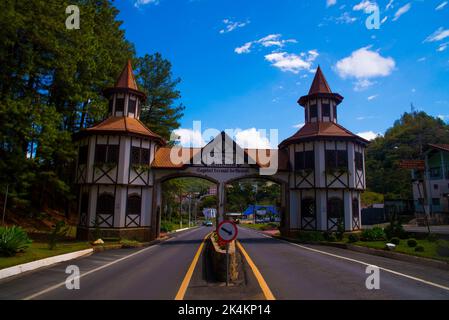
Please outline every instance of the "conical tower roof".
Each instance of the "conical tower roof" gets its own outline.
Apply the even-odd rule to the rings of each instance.
[[[309,91],[309,95],[317,93],[332,93],[332,92],[323,73],[322,72],[320,66],[318,66],[317,70],[314,77],[312,84]]]
[[[115,87],[120,88],[126,88],[135,90],[139,90],[134,76],[130,60],[128,60],[122,71],[115,84]]]

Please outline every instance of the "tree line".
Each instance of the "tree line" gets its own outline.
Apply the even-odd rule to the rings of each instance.
[[[50,207],[69,212],[74,202],[74,191],[72,187],[76,151],[71,139],[74,133],[105,118],[107,114],[107,102],[102,93],[103,89],[113,85],[127,60],[131,58],[136,74],[136,79],[141,90],[148,94],[140,119],[155,132],[168,139],[170,131],[177,128],[185,107],[179,101],[181,95],[177,87],[181,79],[173,77],[170,62],[157,53],[137,57],[133,44],[127,40],[117,16],[120,11],[108,0],[51,0],[15,1],[5,0],[0,7],[0,186],[3,193],[8,186],[12,206],[40,211]],[[80,9],[80,29],[68,30],[65,25],[66,16],[65,9],[68,5],[77,5]]]

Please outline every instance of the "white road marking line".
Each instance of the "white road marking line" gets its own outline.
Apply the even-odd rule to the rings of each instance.
[[[306,250],[319,253],[337,258],[353,262],[367,266],[374,266],[371,264],[358,260],[346,257],[315,249],[294,243],[281,239],[271,237],[269,238],[275,239],[282,242],[299,247]],[[405,274],[389,269],[382,267],[376,266],[381,270],[400,276],[419,282],[432,286],[448,291],[449,291],[449,287],[445,286],[432,282]],[[263,234],[255,231],[255,232],[267,237],[270,237]]]
[[[143,249],[126,256],[119,259],[106,264],[102,266],[98,267],[80,275],[79,278],[80,279],[83,277],[103,269],[120,262],[147,251],[153,248],[157,247],[161,245],[161,243],[154,245]],[[60,287],[65,285],[66,281],[59,283],[29,296],[26,297],[22,300],[30,300],[35,298],[39,296],[54,290]],[[179,235],[179,236],[183,236],[191,233],[195,231],[201,230],[201,228],[193,230],[191,232],[187,232]],[[169,241],[175,238],[176,237],[172,237],[164,242]]]

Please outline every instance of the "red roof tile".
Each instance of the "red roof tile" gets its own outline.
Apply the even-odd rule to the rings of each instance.
[[[320,66],[318,66],[317,70],[314,77],[312,84],[309,91],[308,95],[319,93],[332,93],[332,92],[328,84],[326,79],[321,70]]]
[[[122,116],[121,117],[115,116],[117,117],[110,117],[106,119],[98,124],[90,128],[88,128],[78,133],[81,135],[86,134],[99,133],[128,133],[153,138],[159,140],[163,144],[165,143],[162,137],[148,129],[140,120],[134,118]]]
[[[356,135],[338,124],[331,122],[315,122],[313,123],[306,123],[299,131],[289,138],[280,143],[280,148],[289,144],[294,143],[298,141],[305,140],[312,138],[344,138],[355,139],[368,144],[368,141],[357,135]]]

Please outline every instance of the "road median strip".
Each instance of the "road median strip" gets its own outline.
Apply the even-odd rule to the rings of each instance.
[[[208,233],[204,238],[201,243],[189,267],[185,276],[177,293],[175,297],[175,300],[183,300],[191,279],[194,271],[198,262],[200,256],[204,247],[206,241],[210,236],[213,233]]]
[[[236,244],[239,250],[241,251],[252,271],[257,280],[266,299],[267,300],[276,300],[269,287],[268,286],[261,273],[249,255],[239,241],[237,239]]]

